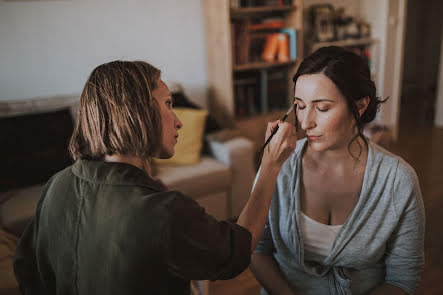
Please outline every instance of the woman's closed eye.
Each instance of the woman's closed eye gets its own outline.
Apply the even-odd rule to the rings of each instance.
[[[316,107],[316,109],[322,112],[326,112],[331,108],[327,107]]]

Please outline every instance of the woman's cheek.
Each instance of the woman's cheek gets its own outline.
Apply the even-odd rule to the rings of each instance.
[[[340,128],[344,122],[343,117],[338,114],[334,112],[325,112],[323,116],[321,117],[322,125],[328,130],[335,130],[340,129]]]

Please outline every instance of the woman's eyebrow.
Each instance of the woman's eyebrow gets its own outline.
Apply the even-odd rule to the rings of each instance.
[[[313,100],[312,103],[325,102],[334,102],[332,103],[336,102],[334,100],[326,99],[316,99],[318,100]],[[296,100],[304,101],[300,98],[298,97],[295,97],[295,101]]]

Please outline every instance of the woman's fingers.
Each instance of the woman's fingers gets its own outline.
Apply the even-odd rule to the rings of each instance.
[[[272,132],[278,125],[278,130],[270,142],[265,150],[265,155],[266,159],[277,165],[282,165],[284,162],[294,150],[296,146],[297,139],[296,128],[292,125],[288,123],[279,121],[276,121],[268,124],[267,136],[269,136]]]
[[[276,127],[277,129],[278,123],[281,121],[277,120],[276,121],[270,122],[268,122],[267,129],[265,136],[265,139],[266,141],[275,129]]]

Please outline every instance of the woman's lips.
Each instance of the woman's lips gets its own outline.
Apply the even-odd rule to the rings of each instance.
[[[311,141],[316,141],[322,136],[307,136],[308,140]]]

